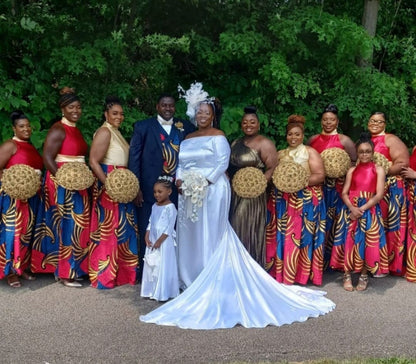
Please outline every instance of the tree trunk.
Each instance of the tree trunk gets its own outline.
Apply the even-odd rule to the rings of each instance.
[[[364,10],[362,20],[362,24],[363,26],[371,37],[374,37],[376,33],[377,22],[379,6],[380,6],[380,0],[364,0]],[[372,62],[372,52],[366,59],[362,58],[359,62],[360,66],[364,67],[370,65]]]
[[[364,3],[364,10],[362,20],[362,24],[370,36],[374,37],[376,33],[377,21],[378,13],[380,2],[379,0],[365,0]]]

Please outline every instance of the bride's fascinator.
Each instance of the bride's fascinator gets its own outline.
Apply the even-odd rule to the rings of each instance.
[[[209,100],[209,93],[203,90],[203,84],[200,82],[195,82],[191,84],[189,89],[185,91],[183,87],[179,83],[178,88],[179,98],[184,98],[187,104],[187,109],[186,114],[189,118],[192,123],[196,126],[195,116],[197,108],[201,102]]]

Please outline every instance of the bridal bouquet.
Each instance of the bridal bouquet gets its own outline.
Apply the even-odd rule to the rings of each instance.
[[[207,192],[208,185],[208,181],[203,175],[198,172],[193,170],[189,170],[184,172],[182,176],[182,186],[181,184],[182,193],[185,199],[185,206],[186,216],[193,222],[198,221],[198,209],[202,207],[204,198]]]

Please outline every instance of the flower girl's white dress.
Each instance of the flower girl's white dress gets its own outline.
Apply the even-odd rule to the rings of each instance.
[[[159,207],[156,203],[152,206],[152,210],[147,230],[149,230],[149,239],[153,244],[163,234],[169,235],[161,245],[159,249],[152,249],[147,246],[145,252],[142,281],[141,286],[141,296],[151,298],[160,301],[165,301],[171,298],[178,296],[179,292],[178,272],[176,254],[175,232],[174,228],[176,220],[177,212],[173,203]]]

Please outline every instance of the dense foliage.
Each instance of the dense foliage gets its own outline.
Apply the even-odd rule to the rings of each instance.
[[[397,134],[410,146],[416,144],[415,116],[416,112],[416,14],[413,0],[381,0],[376,36],[371,38],[360,24],[365,1],[308,0],[276,1],[222,0],[214,1],[180,0],[104,1],[59,0],[0,0],[0,106],[1,140],[11,136],[9,113],[18,107],[28,114],[34,126],[33,143],[40,148],[49,125],[61,114],[57,104],[59,87],[68,86],[75,87],[83,102],[83,116],[79,125],[89,141],[101,122],[103,99],[110,94],[118,95],[125,103],[126,120],[122,132],[129,138],[134,121],[154,114],[157,95],[163,92],[175,93],[178,82],[186,88],[195,80],[203,82],[206,90],[220,98],[224,107],[222,126],[230,140],[239,135],[239,125],[244,104],[255,104],[261,115],[262,133],[274,139],[280,148],[284,145],[284,129],[288,115],[299,112],[307,117],[307,135],[320,131],[319,114],[325,104],[337,103],[344,132],[355,138],[365,125],[372,110],[386,111],[388,118],[388,130]],[[178,102],[178,116],[185,116],[184,100]],[[363,67],[361,59],[371,60]]]

